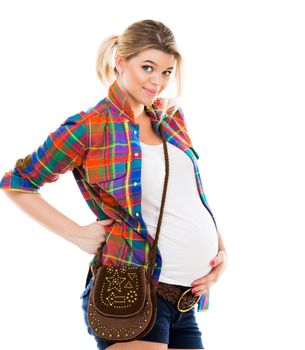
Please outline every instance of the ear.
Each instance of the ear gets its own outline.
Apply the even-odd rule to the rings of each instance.
[[[123,70],[123,60],[120,55],[116,54],[115,57],[115,66],[118,72],[121,73]]]

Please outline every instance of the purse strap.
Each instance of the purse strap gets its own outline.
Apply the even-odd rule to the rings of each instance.
[[[158,220],[156,233],[155,235],[154,242],[149,254],[149,262],[148,269],[151,269],[152,273],[155,265],[156,256],[157,252],[157,247],[162,220],[166,196],[168,184],[169,172],[169,158],[168,153],[167,142],[165,136],[162,123],[161,125],[160,123],[160,129],[163,145],[165,164],[165,174],[161,204],[159,216]]]
[[[152,274],[154,269],[157,251],[157,247],[163,214],[168,184],[169,172],[169,160],[167,144],[165,133],[162,126],[164,125],[160,124],[160,131],[162,139],[164,155],[165,163],[165,174],[161,204],[159,215],[156,232],[153,245],[149,253],[148,261],[149,261],[147,269],[150,269]],[[91,277],[92,273],[90,273],[92,268],[94,274],[96,274],[97,270],[101,265],[102,249],[103,243],[99,248],[93,260],[94,263],[89,270],[89,273],[87,277],[86,286]]]

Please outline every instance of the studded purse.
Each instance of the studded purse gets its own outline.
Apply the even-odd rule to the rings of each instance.
[[[160,125],[165,161],[165,175],[161,205],[156,233],[153,245],[149,255],[149,262],[148,266],[109,266],[101,265],[102,245],[99,249],[95,257],[95,264],[91,266],[93,278],[93,284],[89,296],[89,302],[87,314],[90,326],[95,335],[103,339],[118,342],[129,341],[139,339],[146,335],[152,328],[155,324],[157,311],[157,302],[156,289],[152,283],[151,276],[155,265],[157,246],[162,219],[169,174],[169,161],[166,141],[162,125]]]

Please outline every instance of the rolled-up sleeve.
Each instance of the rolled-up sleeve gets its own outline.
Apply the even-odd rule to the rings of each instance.
[[[40,187],[47,183],[56,181],[60,175],[82,164],[83,156],[87,142],[87,130],[84,112],[81,112],[66,119],[54,132],[50,133],[45,141],[35,151],[23,158],[17,160],[13,169],[5,173],[0,183],[0,189],[34,193],[38,193]]]

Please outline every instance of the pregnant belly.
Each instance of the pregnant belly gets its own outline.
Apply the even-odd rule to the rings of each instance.
[[[211,270],[210,261],[217,255],[218,249],[218,236],[216,230],[215,225],[208,225],[210,226],[199,229],[194,226],[192,230],[189,230],[183,234],[179,234],[172,232],[165,232],[159,239],[159,247],[162,259],[162,268],[160,277],[160,281],[168,283],[190,286],[193,281],[208,274]]]

